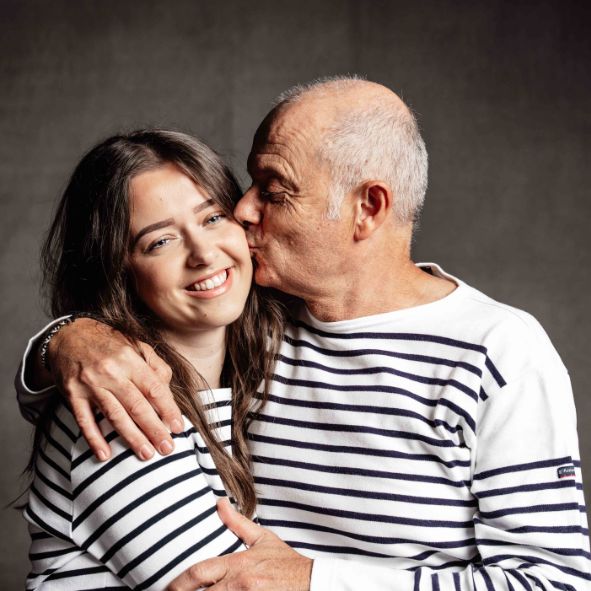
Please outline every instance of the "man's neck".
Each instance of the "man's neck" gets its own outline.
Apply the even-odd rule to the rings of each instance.
[[[427,304],[441,299],[453,292],[457,286],[453,281],[429,274],[415,265],[409,258],[398,262],[379,274],[370,267],[358,269],[352,281],[353,274],[348,278],[343,278],[343,282],[330,293],[319,299],[305,302],[311,314],[320,321],[330,322],[346,320],[405,309]]]

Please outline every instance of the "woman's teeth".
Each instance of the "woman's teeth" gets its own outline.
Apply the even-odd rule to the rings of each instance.
[[[216,275],[208,279],[201,282],[196,283],[191,287],[196,291],[204,291],[213,289],[223,284],[227,279],[228,274],[226,270],[224,270]]]

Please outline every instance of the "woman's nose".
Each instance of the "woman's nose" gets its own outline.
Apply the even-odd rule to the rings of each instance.
[[[215,245],[213,241],[209,240],[202,236],[192,236],[187,238],[188,251],[187,260],[187,265],[191,267],[210,266],[215,260]]]

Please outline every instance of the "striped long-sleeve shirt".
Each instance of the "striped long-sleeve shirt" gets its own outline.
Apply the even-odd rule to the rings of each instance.
[[[449,296],[431,304],[366,318],[330,323],[319,322],[305,310],[286,329],[268,402],[251,426],[251,448],[259,501],[257,509],[259,521],[301,552],[315,559],[310,591],[480,591],[581,590],[590,588],[591,563],[576,430],[576,419],[569,376],[543,329],[529,314],[498,303],[453,277],[459,287]],[[22,370],[15,380],[24,415],[31,418],[44,397],[26,387]],[[434,273],[446,276],[439,268],[431,264]]]
[[[196,562],[243,548],[242,544],[220,521],[216,511],[216,499],[226,494],[202,437],[185,417],[185,432],[175,437],[175,449],[171,455],[157,456],[146,462],[139,461],[113,431],[109,422],[103,418],[99,424],[113,451],[111,458],[102,464],[94,458],[69,409],[61,402],[54,414],[36,462],[34,476],[25,513],[32,539],[30,554],[32,570],[27,580],[27,589],[49,591],[113,589],[161,590],[178,574]],[[230,389],[213,390],[207,405],[208,420],[218,426],[220,440],[230,445]]]
[[[303,553],[315,558],[311,591],[341,590],[454,591],[521,591],[539,589],[583,590],[590,587],[590,557],[573,399],[568,374],[542,328],[530,315],[496,302],[456,279],[459,286],[448,297],[430,304],[370,317],[331,323],[319,322],[304,309],[285,333],[268,402],[250,428],[259,505],[257,511],[260,522]]]

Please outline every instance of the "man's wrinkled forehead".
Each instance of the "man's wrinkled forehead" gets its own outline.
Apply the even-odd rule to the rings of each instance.
[[[326,124],[304,105],[296,105],[287,107],[275,109],[268,114],[256,131],[248,161],[249,170],[258,163],[262,155],[268,156],[275,155],[280,158],[286,158],[290,160],[294,158],[300,161],[316,156],[318,141],[324,131]]]

